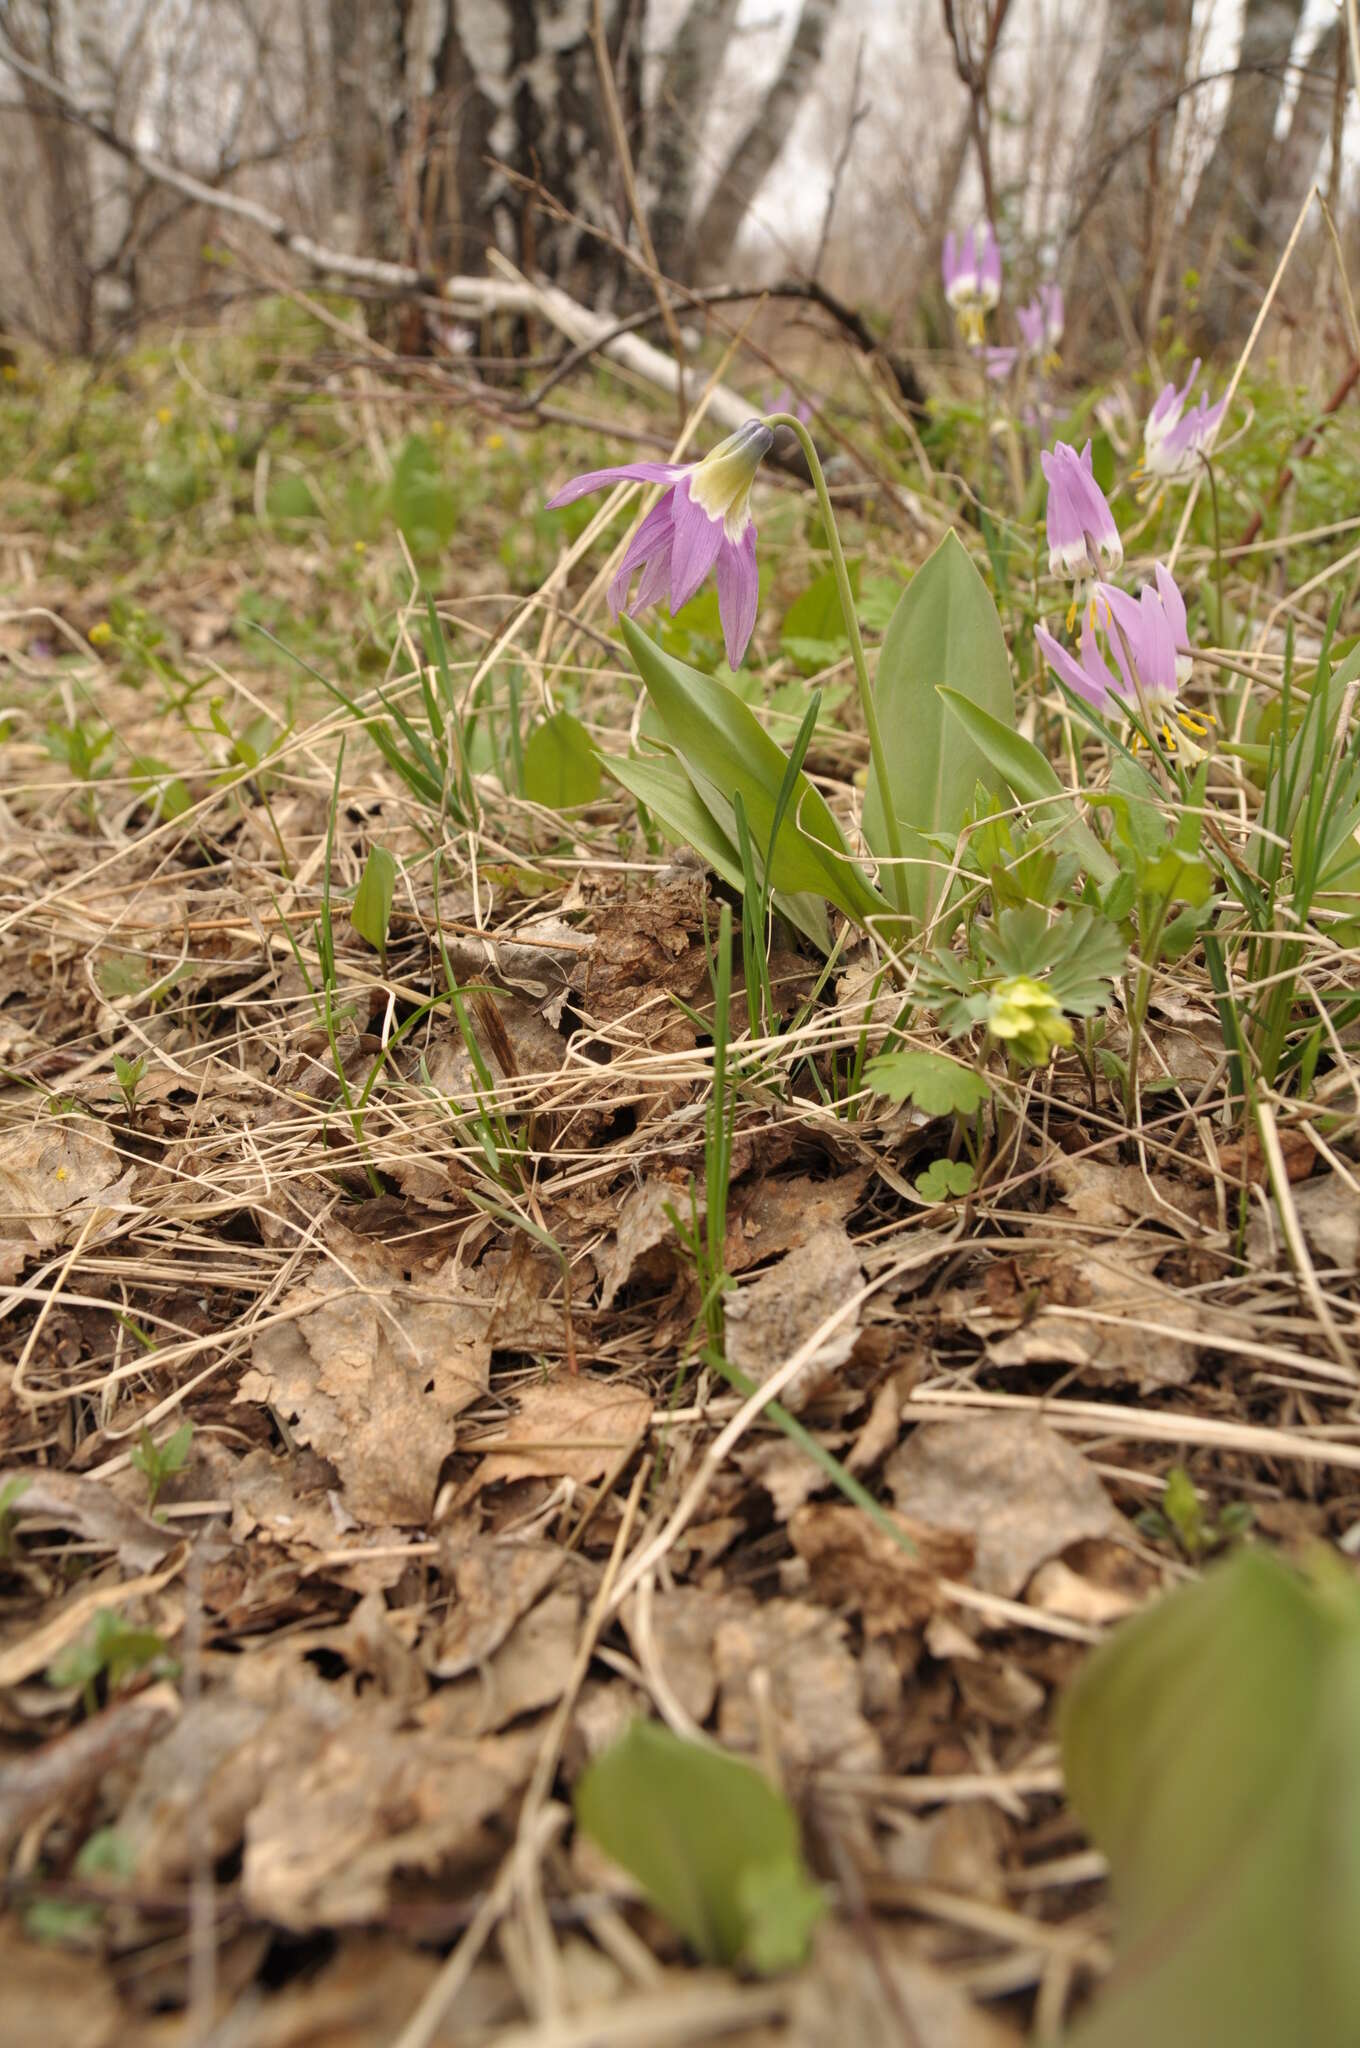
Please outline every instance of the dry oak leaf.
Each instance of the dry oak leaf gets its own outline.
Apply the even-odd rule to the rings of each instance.
[[[297,1437],[330,1461],[340,1475],[347,1509],[362,1523],[422,1524],[431,1512],[440,1468],[455,1444],[454,1419],[485,1393],[490,1379],[489,1306],[473,1296],[456,1261],[451,1260],[428,1279],[412,1282],[396,1277],[376,1250],[351,1239],[345,1250],[352,1278],[324,1262],[279,1305],[285,1319],[260,1332],[235,1399],[268,1403],[290,1421]]]
[[[611,1308],[620,1292],[637,1271],[642,1278],[657,1278],[658,1260],[653,1256],[661,1246],[676,1246],[676,1216],[687,1221],[691,1212],[688,1188],[675,1181],[655,1177],[630,1190],[619,1205],[614,1240],[602,1256],[600,1310]],[[663,1276],[674,1262],[669,1255],[662,1266]],[[704,1212],[704,1198],[698,1192],[699,1214]]]
[[[478,1490],[499,1481],[567,1477],[586,1485],[618,1472],[646,1433],[652,1414],[652,1399],[644,1390],[611,1380],[559,1372],[546,1379],[525,1385],[517,1391],[518,1413],[505,1421],[501,1435],[491,1444],[473,1479]]]
[[[969,1571],[975,1550],[971,1538],[958,1532],[937,1530],[901,1515],[894,1518],[918,1553],[912,1557],[860,1509],[851,1505],[828,1503],[801,1507],[791,1518],[788,1529],[793,1546],[809,1566],[813,1593],[835,1609],[859,1612],[867,1637],[918,1627],[935,1609],[937,1576],[960,1578]]]
[[[1058,1268],[1048,1283],[1074,1312],[1058,1316],[1044,1308],[1007,1335],[989,1342],[990,1362],[999,1367],[1013,1368],[1038,1363],[1058,1363],[1074,1367],[1086,1381],[1135,1385],[1142,1393],[1190,1382],[1197,1368],[1197,1350],[1189,1338],[1204,1326],[1198,1302],[1157,1280],[1154,1270],[1167,1252],[1157,1248],[1138,1250],[1127,1247],[1083,1252],[1079,1266]],[[970,1316],[965,1319],[982,1334],[989,1334],[995,1322]],[[1102,1320],[1082,1318],[1079,1309],[1091,1308]],[[1150,1322],[1160,1326],[1156,1333],[1139,1326]]]
[[[512,1541],[485,1536],[457,1546],[441,1543],[441,1573],[452,1585],[446,1617],[436,1635],[421,1648],[431,1674],[446,1681],[477,1670],[503,1644],[518,1621],[533,1607],[568,1561],[568,1553],[556,1544],[533,1541]]]
[[[732,1600],[714,1633],[714,1659],[720,1683],[719,1735],[724,1745],[757,1754],[767,1722],[767,1705],[756,1698],[756,1687],[768,1687],[768,1713],[782,1759],[794,1767],[832,1767],[853,1771],[873,1771],[882,1763],[878,1738],[862,1713],[861,1678],[857,1663],[845,1643],[846,1625],[821,1607],[796,1600],[774,1599],[760,1605]]]
[[[506,1641],[476,1671],[441,1689],[422,1719],[450,1735],[477,1737],[497,1732],[529,1713],[558,1703],[565,1691],[575,1662],[580,1635],[582,1599],[575,1585],[563,1585],[547,1593],[512,1629]]]
[[[62,1946],[26,1940],[14,1916],[0,1924],[0,1982],[3,1986],[3,2012],[0,2016],[0,2040],[6,2048],[27,2048],[27,2043],[60,2042],[60,2048],[114,2048],[128,2042],[127,2024],[114,1979],[97,1957],[82,1954],[77,1960]]]
[[[834,1310],[848,1306],[863,1289],[863,1272],[854,1246],[842,1224],[830,1224],[812,1234],[797,1252],[791,1252],[753,1282],[728,1297],[725,1315],[727,1358],[759,1385],[771,1377],[784,1363],[807,1344]],[[798,1413],[852,1353],[859,1329],[858,1310],[847,1312],[818,1345],[779,1396],[784,1406]]]
[[[355,1710],[301,1762],[295,1753],[276,1774],[246,1822],[241,1888],[247,1911],[299,1932],[377,1921],[386,1909],[392,1880],[403,1870],[432,1871],[461,1852],[475,1851],[483,1823],[506,1808],[528,1778],[540,1738],[538,1729],[471,1741],[399,1726],[399,1713],[387,1706],[380,1711]]]
[[[816,1179],[806,1175],[775,1176],[765,1173],[734,1192],[724,1250],[727,1272],[738,1273],[785,1252],[797,1250],[821,1229],[843,1224],[861,1203],[868,1178],[868,1168],[858,1167],[830,1178]]]
[[[1036,1418],[1003,1415],[921,1424],[887,1462],[884,1476],[897,1504],[915,1520],[971,1537],[975,1549],[970,1581],[981,1590],[1006,1597],[1018,1596],[1038,1566],[1085,1538],[1114,1534],[1122,1525],[1096,1474],[1075,1448]]]
[[[130,1206],[135,1167],[119,1173],[122,1162],[104,1125],[92,1118],[45,1118],[8,1133],[0,1143],[0,1237],[27,1251],[45,1250],[75,1239],[93,1211],[108,1210],[108,1219],[94,1224],[94,1237],[104,1234],[113,1220],[113,1212]]]
[[[177,1535],[121,1500],[97,1480],[41,1468],[0,1468],[0,1499],[6,1500],[10,1519],[20,1525],[29,1517],[42,1517],[78,1534],[94,1545],[115,1551],[123,1568],[129,1572],[150,1571],[176,1547]]]

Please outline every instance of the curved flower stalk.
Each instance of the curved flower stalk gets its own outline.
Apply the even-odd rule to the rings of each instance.
[[[1227,406],[1227,396],[1211,406],[1207,391],[1202,393],[1196,405],[1185,411],[1186,402],[1201,369],[1201,359],[1195,358],[1185,383],[1179,390],[1170,381],[1162,388],[1145,423],[1143,465],[1148,475],[1166,483],[1184,481],[1193,476],[1202,457],[1208,454]]]
[[[1069,444],[1058,442],[1052,450],[1041,453],[1041,465],[1048,484],[1046,519],[1050,575],[1079,579],[1102,567],[1118,569],[1123,561],[1122,543],[1110,506],[1094,477],[1091,444],[1089,439],[1080,454]]]
[[[1169,748],[1176,746],[1170,727],[1172,718],[1185,732],[1201,737],[1206,729],[1204,721],[1178,704],[1179,691],[1193,671],[1186,610],[1182,594],[1167,568],[1157,563],[1152,584],[1144,584],[1137,597],[1106,582],[1096,582],[1084,621],[1076,657],[1042,627],[1036,628],[1036,639],[1046,664],[1068,687],[1103,713],[1138,710],[1150,727],[1159,727]]]
[[[576,476],[548,500],[549,509],[558,509],[595,490],[626,481],[662,483],[670,486],[638,526],[608,592],[612,614],[639,612],[667,596],[672,617],[693,598],[711,571],[715,574],[727,660],[734,669],[741,663],[754,629],[758,605],[756,532],[749,501],[755,475],[774,438],[770,427],[754,418],[696,463],[678,464],[644,461],[618,465]],[[637,589],[629,596],[633,578],[641,571]]]
[[[986,314],[998,304],[1001,291],[1001,263],[998,243],[991,223],[981,223],[960,237],[949,231],[944,238],[942,269],[946,300],[955,314],[964,339],[972,346],[982,342]]]

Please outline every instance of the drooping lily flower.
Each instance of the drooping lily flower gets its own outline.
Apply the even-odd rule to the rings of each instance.
[[[994,382],[1004,382],[1011,376],[1021,353],[1016,347],[1007,345],[985,346],[982,351],[985,375]]]
[[[754,418],[696,463],[678,464],[644,461],[614,466],[575,477],[547,501],[550,509],[560,508],[595,490],[624,481],[655,482],[670,486],[636,529],[608,593],[612,614],[639,612],[667,596],[672,616],[693,598],[710,572],[715,572],[728,665],[739,666],[754,630],[758,604],[756,534],[749,501],[754,476],[775,439],[770,428]],[[633,576],[642,571],[636,592],[629,596]]]
[[[1169,381],[1161,390],[1146,421],[1144,432],[1144,465],[1149,475],[1167,482],[1186,480],[1196,472],[1200,456],[1209,450],[1226,409],[1227,397],[1212,406],[1205,391],[1187,413],[1184,408],[1199,373],[1202,361],[1196,357],[1184,385],[1179,390]]]
[[[1016,317],[1025,349],[1032,355],[1047,356],[1056,350],[1064,331],[1064,301],[1061,287],[1053,282],[1039,284],[1031,301],[1017,310]]]
[[[1050,575],[1079,578],[1103,564],[1116,570],[1123,561],[1122,543],[1110,507],[1094,476],[1090,440],[1079,454],[1071,445],[1059,441],[1051,451],[1041,452],[1041,465],[1048,484],[1046,519]]]
[[[1178,706],[1179,688],[1190,676],[1192,666],[1185,602],[1170,572],[1159,562],[1154,569],[1154,584],[1143,585],[1137,597],[1103,581],[1096,583],[1084,617],[1077,657],[1042,627],[1036,628],[1036,638],[1045,662],[1066,685],[1102,712],[1136,709],[1153,725],[1160,725],[1168,744],[1174,744],[1168,722],[1171,717],[1188,733],[1203,735],[1204,720]]]
[[[999,301],[1001,289],[1001,265],[999,247],[991,223],[981,223],[959,237],[952,230],[945,235],[942,266],[946,300],[957,317],[964,339],[973,344],[980,342],[984,329],[985,316]]]

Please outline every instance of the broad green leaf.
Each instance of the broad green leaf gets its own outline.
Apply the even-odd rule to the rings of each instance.
[[[1051,921],[1040,906],[1027,905],[1002,911],[993,931],[982,933],[982,943],[993,968],[1004,977],[1023,976],[1046,982],[1065,1009],[1079,1015],[1090,1014],[1108,1004],[1110,983],[1124,967],[1128,949],[1119,928],[1090,906],[1066,907]]]
[[[669,836],[699,852],[718,876],[738,892],[745,886],[740,854],[703,803],[682,767],[674,759],[642,756],[623,758],[601,755],[602,767],[658,820]],[[775,910],[823,952],[830,952],[831,941],[824,900],[819,896],[775,893]]]
[[[561,709],[536,727],[525,747],[523,757],[523,787],[526,798],[555,812],[591,803],[598,793],[602,778],[600,759],[584,726],[573,714]]]
[[[1119,1921],[1117,1966],[1086,2019],[1068,2036],[1069,2048],[1147,2048],[1150,2043],[1197,2043],[1206,2048],[1281,2048],[1286,2042],[1340,2048],[1356,2040],[1360,1990],[1360,1591],[1342,1565],[1320,1552],[1309,1579],[1259,1549],[1243,1549],[1195,1585],[1179,1590],[1125,1627],[1085,1665],[1067,1698],[1061,1723],[1068,1795],[1109,1863]]]
[[[945,1055],[910,1049],[901,1049],[878,1055],[866,1064],[863,1077],[867,1086],[898,1101],[910,1099],[928,1116],[975,1112],[990,1095],[990,1086],[984,1076]]]
[[[385,954],[396,876],[396,864],[393,855],[383,847],[375,845],[368,855],[351,911],[350,922],[356,933],[381,955]]]
[[[816,577],[810,586],[793,601],[784,615],[780,631],[781,642],[803,639],[846,642],[847,636],[834,569],[828,568]],[[856,561],[847,565],[852,595],[858,595],[860,564]]]
[[[811,1930],[826,1903],[803,1869],[796,1819],[788,1804],[753,1766],[713,1748],[680,1739],[654,1722],[639,1720],[586,1770],[576,1786],[573,1803],[578,1827],[640,1883],[652,1902],[704,1960],[728,1965],[740,1960],[761,1971],[790,1967],[803,1959]]]
[[[977,782],[995,791],[999,775],[983,750],[948,717],[938,690],[942,684],[978,705],[1003,726],[1015,726],[1010,665],[1000,621],[987,588],[958,537],[951,531],[917,572],[899,602],[880,651],[874,691],[891,792],[881,792],[871,767],[862,821],[867,842],[881,858],[889,853],[884,798],[892,803],[902,831],[905,871],[885,870],[885,886],[899,904],[923,922],[935,909],[948,865],[928,843],[931,837],[948,841],[957,834],[973,802]]]
[[[926,1201],[935,1202],[964,1198],[971,1192],[975,1179],[975,1169],[969,1161],[940,1159],[916,1177],[915,1184],[917,1190]]]
[[[390,498],[392,513],[417,562],[428,561],[442,553],[449,543],[457,520],[457,504],[430,443],[419,435],[410,435],[397,458],[392,481]]]
[[[746,705],[722,683],[661,652],[627,616],[620,622],[625,641],[672,745],[704,805],[735,847],[737,838],[732,793],[740,792],[755,848],[768,847],[788,758]],[[798,773],[793,800],[774,842],[769,879],[775,891],[795,895],[808,893],[823,896],[859,925],[889,913],[889,907],[848,853],[842,833],[826,803],[804,772]]]
[[[303,477],[293,472],[277,473],[270,481],[266,494],[265,508],[268,519],[284,523],[315,518],[319,511],[311,489]]]
[[[1080,860],[1086,871],[1102,886],[1108,886],[1120,872],[1117,863],[1091,829],[1076,815],[1063,816],[1070,809],[1074,814],[1076,798],[1061,781],[1044,754],[1014,728],[959,691],[941,686],[937,692],[946,708],[995,769],[1016,801],[1039,810],[1039,824],[1049,830],[1061,820],[1061,838]]]

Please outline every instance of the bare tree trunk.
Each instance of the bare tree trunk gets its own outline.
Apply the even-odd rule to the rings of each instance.
[[[784,64],[757,112],[728,158],[715,188],[688,240],[691,267],[713,274],[724,272],[748,209],[786,141],[815,76],[838,0],[802,0],[801,12]]]
[[[680,275],[685,268],[696,162],[696,132],[717,80],[738,11],[739,0],[693,0],[667,56],[652,120],[651,142],[642,168],[652,195],[650,224],[660,268],[669,275]]]
[[[1194,196],[1194,220],[1202,226],[1191,256],[1201,275],[1200,318],[1205,339],[1211,346],[1239,328],[1249,295],[1262,215],[1280,161],[1274,133],[1290,57],[1302,11],[1302,0],[1246,0],[1242,42],[1220,133]]]
[[[1263,258],[1272,265],[1278,258],[1318,168],[1322,150],[1332,127],[1336,95],[1337,62],[1346,64],[1340,16],[1323,30],[1307,59],[1293,112],[1284,138],[1277,147],[1273,172],[1252,240]]]
[[[1141,330],[1165,217],[1165,176],[1176,112],[1176,96],[1183,79],[1190,17],[1190,0],[1110,0],[1104,45],[1093,97],[1089,139],[1074,186],[1076,254],[1068,306],[1085,319],[1087,332],[1097,340]]]
[[[480,270],[490,245],[591,301],[616,287],[621,263],[610,243],[624,228],[591,35],[588,3],[548,9],[533,0],[329,0],[335,117],[333,187],[338,212],[360,218],[368,250],[437,273]],[[626,116],[639,105],[640,55],[624,55],[625,0],[607,0],[606,31]],[[552,196],[559,213],[546,211],[533,186]]]

